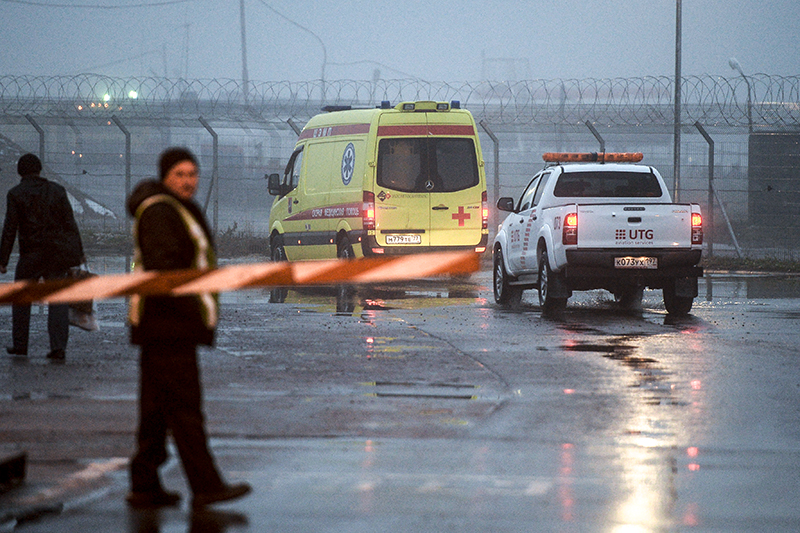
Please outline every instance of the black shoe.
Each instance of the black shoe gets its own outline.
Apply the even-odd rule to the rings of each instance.
[[[243,497],[251,491],[251,487],[246,482],[232,485],[225,485],[219,491],[195,494],[192,504],[194,508],[200,508],[214,503],[226,501]]]
[[[130,507],[141,509],[152,509],[161,507],[176,506],[179,502],[181,497],[178,493],[163,491],[155,492],[131,492],[126,496],[126,500]]]
[[[8,354],[12,355],[27,356],[27,349],[22,349],[12,346],[6,348]]]
[[[64,360],[65,358],[65,350],[63,349],[58,349],[50,351],[47,355],[47,358],[53,360]]]

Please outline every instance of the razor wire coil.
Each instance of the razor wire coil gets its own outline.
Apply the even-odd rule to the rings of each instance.
[[[513,82],[429,82],[413,79],[367,81],[345,80],[294,82],[250,82],[228,79],[174,79],[151,77],[115,78],[90,74],[68,77],[0,76],[0,115],[8,117],[29,115],[63,120],[106,119],[112,114],[125,118],[145,121],[194,120],[199,116],[212,117],[216,120],[258,122],[282,122],[289,118],[305,119],[317,114],[324,105],[349,105],[355,107],[373,107],[383,101],[397,102],[421,100],[449,101],[458,100],[478,118],[493,124],[518,125],[545,124],[579,124],[587,120],[604,125],[668,125],[673,123],[674,79],[666,76],[633,78],[532,80]],[[736,127],[742,126],[793,129],[800,127],[800,76],[778,76],[756,74],[748,77],[693,76],[682,78],[682,122],[689,123],[699,121],[710,125]]]

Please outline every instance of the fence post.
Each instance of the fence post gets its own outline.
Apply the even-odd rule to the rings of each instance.
[[[213,233],[216,238],[218,231],[218,202],[219,198],[218,173],[218,135],[204,119],[201,115],[198,119],[211,135],[213,140],[212,171],[212,182],[207,195],[204,206],[204,212],[207,212],[208,204],[213,190],[214,193],[213,224]]]
[[[34,128],[35,128],[39,135],[39,157],[43,164],[45,160],[45,132],[32,117],[32,116],[26,113],[25,117]]]
[[[130,194],[131,186],[131,134],[115,114],[111,116],[112,120],[122,132],[125,137],[125,191],[123,203],[123,213],[125,233],[127,235],[131,235],[130,221],[125,209],[125,203]],[[126,272],[130,272],[130,262],[126,255]]]
[[[708,197],[710,225],[713,232],[714,217],[713,212],[713,199],[716,198],[726,223],[730,235],[739,258],[742,258],[742,252],[732,226],[726,212],[725,207],[716,189],[713,184],[714,164],[714,141],[708,134],[698,120],[695,125],[709,144],[709,180]],[[709,241],[709,256],[713,256],[713,237]]]
[[[706,233],[708,236],[708,253],[709,257],[713,257],[713,241],[714,219],[714,197],[713,190],[714,168],[714,153],[715,145],[714,141],[706,131],[700,122],[696,121],[694,125],[705,139],[708,144],[708,167],[709,171],[708,180],[708,193],[707,200],[708,210],[707,217],[709,229]]]
[[[302,129],[294,122],[292,118],[288,118],[286,122],[288,123],[291,128],[292,128],[296,135],[300,136],[301,132],[302,134]]]
[[[492,140],[494,144],[494,176],[493,199],[490,203],[492,207],[491,211],[492,215],[492,231],[496,231],[498,223],[498,215],[496,207],[496,203],[500,195],[499,166],[500,148],[499,140],[490,128],[488,124],[485,120],[481,120],[479,124],[489,136]]]
[[[598,141],[600,145],[600,152],[605,154],[605,142],[603,138],[589,120],[585,120],[585,125],[589,128],[591,132]]]

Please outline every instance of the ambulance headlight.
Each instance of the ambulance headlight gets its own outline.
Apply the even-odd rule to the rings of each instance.
[[[437,103],[437,111],[447,111],[449,108],[449,104],[445,103]]]
[[[403,110],[406,111],[411,111],[415,110],[415,104],[413,103],[407,103],[403,104]]]

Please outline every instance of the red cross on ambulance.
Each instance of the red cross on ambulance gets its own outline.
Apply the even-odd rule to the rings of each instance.
[[[465,221],[471,218],[471,214],[464,212],[464,206],[458,206],[458,213],[452,213],[452,220],[458,220],[459,227],[463,227],[465,225]]]

